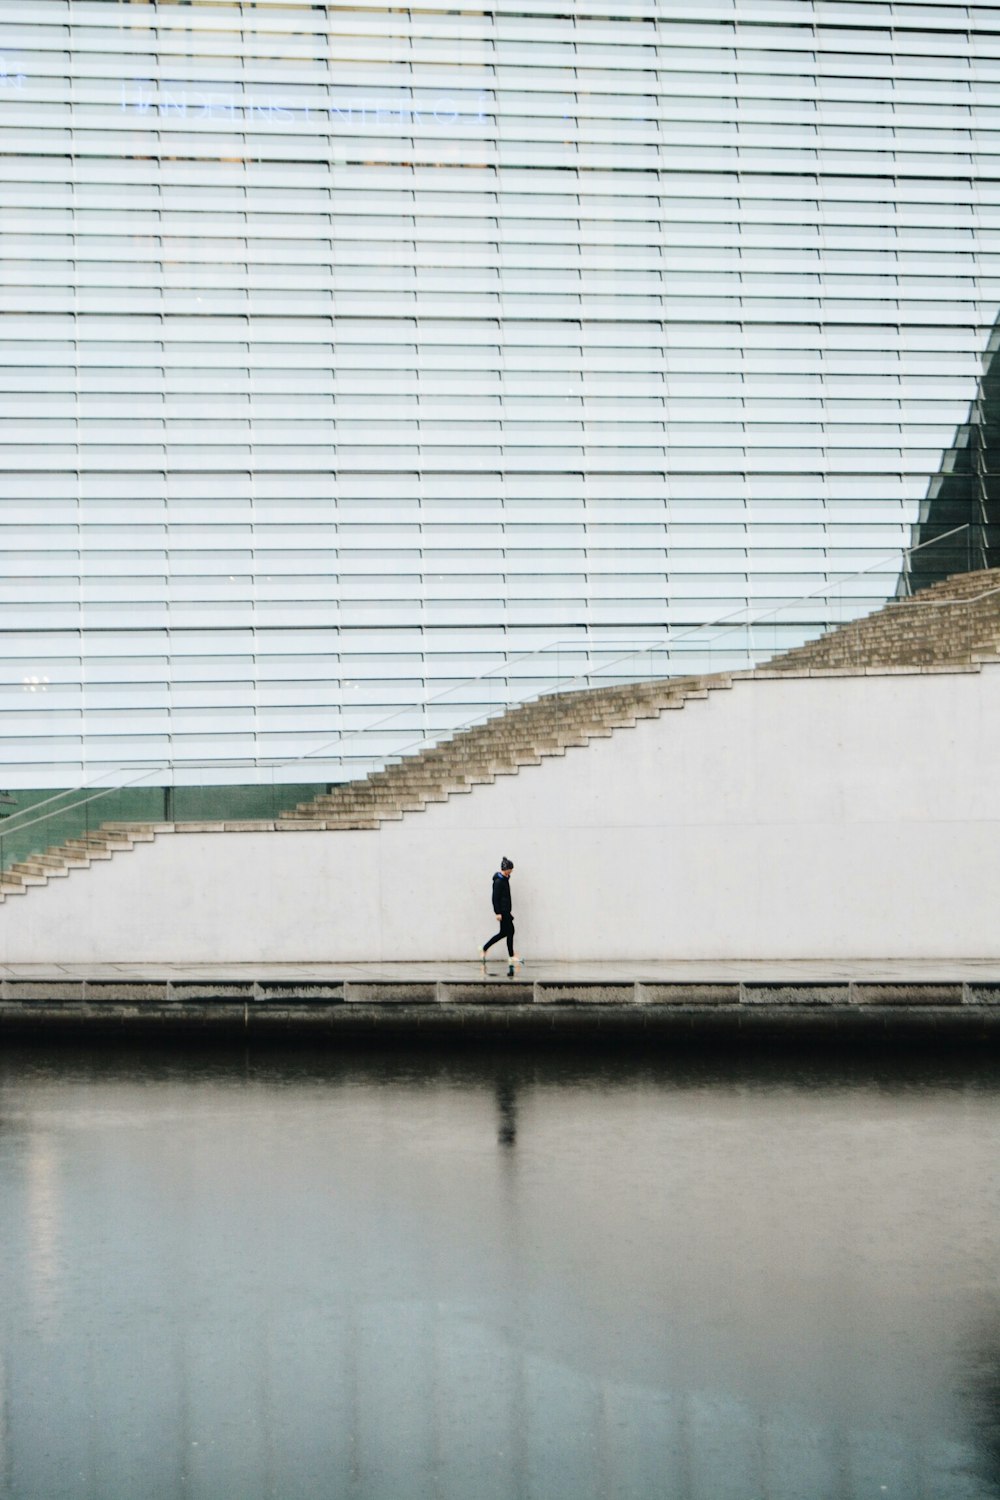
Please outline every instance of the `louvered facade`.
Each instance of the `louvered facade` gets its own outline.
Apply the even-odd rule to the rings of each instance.
[[[331,780],[506,701],[658,641],[642,670],[746,664],[894,593],[899,560],[974,410],[1000,294],[1000,8],[807,0],[632,0],[608,13],[541,0],[495,0],[490,11],[332,4],[0,0],[0,463],[0,785],[62,788],[96,776],[184,783]],[[981,521],[989,456],[965,485],[950,477],[951,515]],[[950,571],[984,543],[968,532],[947,559]],[[710,621],[763,620],[719,638]]]

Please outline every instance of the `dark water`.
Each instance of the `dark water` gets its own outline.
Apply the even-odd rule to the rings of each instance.
[[[229,1057],[96,1057],[20,1051],[0,1057],[0,1496],[7,1500],[301,1497],[613,1500],[809,1500],[814,1497],[950,1500],[1000,1496],[1000,1074],[983,1066],[654,1063],[623,1059]]]

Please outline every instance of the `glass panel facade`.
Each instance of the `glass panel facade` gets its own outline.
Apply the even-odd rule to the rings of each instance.
[[[997,373],[993,365],[1000,268],[1000,11],[980,7],[802,0],[633,1],[609,14],[544,0],[497,0],[490,11],[180,0],[0,0],[0,472],[0,779],[5,786],[54,786],[170,761],[178,782],[244,781],[255,762],[295,784],[336,775],[335,744],[358,766],[644,642],[661,642],[656,669],[728,664],[784,646],[894,593],[903,548],[972,521],[976,529],[918,556],[917,582],[995,557]],[[708,625],[742,613],[779,621],[707,655]],[[867,567],[871,571],[826,605],[823,589]]]

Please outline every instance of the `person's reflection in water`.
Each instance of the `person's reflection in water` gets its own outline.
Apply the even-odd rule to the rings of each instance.
[[[498,1144],[505,1147],[512,1147],[516,1145],[517,1131],[517,1112],[516,1091],[512,1080],[506,1076],[500,1076],[496,1082],[496,1100],[498,1116]]]

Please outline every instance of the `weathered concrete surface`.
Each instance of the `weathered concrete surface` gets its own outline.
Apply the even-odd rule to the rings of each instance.
[[[436,978],[431,966],[347,966],[344,971],[298,966],[283,975],[274,968],[196,973],[179,966],[115,972],[60,969],[45,973],[5,965],[0,971],[0,1034],[125,1035],[136,1033],[281,1036],[304,1032],[318,1039],[403,1035],[542,1036],[554,1034],[731,1038],[827,1035],[844,1038],[963,1039],[984,1044],[1000,1038],[1000,965],[953,964],[950,970],[898,964],[839,965],[837,978],[816,979],[822,965],[742,965],[743,977],[720,978],[720,970],[733,966],[633,965],[589,965],[574,976],[572,966],[540,965],[537,979],[519,971],[484,976],[478,964],[442,965]]]

